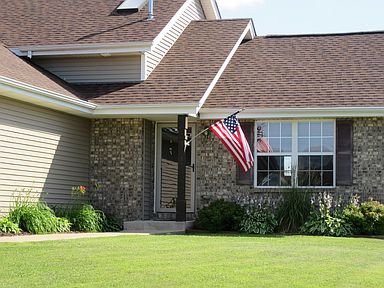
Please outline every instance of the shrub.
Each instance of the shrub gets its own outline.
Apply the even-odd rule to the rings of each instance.
[[[71,228],[70,230],[72,224],[70,223],[68,219],[64,218],[55,217],[54,220],[54,224],[56,228],[55,227],[55,232],[60,233],[66,233],[70,232]]]
[[[311,213],[308,220],[304,223],[300,230],[303,234],[326,236],[343,237],[352,235],[352,227],[346,220],[341,212],[337,210],[332,213],[330,210],[331,206],[331,202],[326,200],[330,200],[323,197],[320,201],[319,206],[319,210]]]
[[[100,211],[95,210],[92,205],[86,204],[87,205],[83,205],[80,209],[74,211],[72,215],[73,228],[75,231],[88,232],[101,232],[102,230],[103,216],[104,214]]]
[[[217,200],[213,202],[208,206],[204,208],[199,211],[197,221],[196,220],[197,227],[211,232],[226,231],[239,231],[241,221],[244,214],[244,209],[240,205],[222,200]]]
[[[13,209],[12,207],[9,217],[10,220],[18,225],[23,231],[35,234],[52,233],[59,232],[59,230],[63,230],[64,225],[62,220],[58,220],[53,211],[53,210],[48,207],[46,203],[40,202],[35,203],[18,201]]]
[[[108,216],[103,213],[101,216],[102,216],[102,225],[101,223],[102,228],[102,232],[117,232],[122,230],[122,226],[119,221],[115,218],[111,216],[108,215]]]
[[[0,219],[0,233],[15,234],[17,234],[21,232],[21,230],[16,223],[14,223],[7,218],[4,218]]]
[[[295,188],[291,189],[283,193],[283,198],[278,208],[277,215],[278,220],[279,228],[282,232],[297,232],[302,225],[307,219],[312,209],[311,204],[311,196],[308,191]]]
[[[274,215],[270,210],[265,209],[261,209],[249,208],[246,212],[240,225],[240,231],[251,234],[258,234],[262,235],[269,234],[273,233],[278,225],[277,221]]]
[[[359,205],[357,204],[351,204],[344,209],[343,214],[345,218],[352,226],[354,234],[379,235],[384,235],[384,205],[376,201],[370,200]]]

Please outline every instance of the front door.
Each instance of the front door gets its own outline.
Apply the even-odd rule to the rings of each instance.
[[[178,171],[178,130],[176,125],[164,124],[159,124],[158,127],[157,148],[156,178],[156,212],[175,212],[176,210]],[[195,187],[195,173],[194,140],[187,148],[186,186],[186,196],[187,212],[194,212],[195,197],[194,193]],[[195,135],[195,127],[193,126],[188,129],[188,136],[190,140]]]

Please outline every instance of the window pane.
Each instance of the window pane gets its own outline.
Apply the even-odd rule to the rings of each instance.
[[[298,185],[301,186],[309,186],[309,172],[305,171],[299,171],[298,176]]]
[[[268,169],[268,157],[266,156],[258,156],[257,159],[257,168],[258,170],[262,170],[267,171]]]
[[[323,136],[334,136],[334,122],[323,122]]]
[[[269,186],[280,186],[280,172],[272,172],[270,173],[269,174]]]
[[[280,152],[280,138],[269,138],[269,144],[271,147],[273,152]]]
[[[269,170],[274,171],[278,170],[282,170],[281,167],[281,157],[279,156],[272,156],[270,157],[269,158]]]
[[[333,152],[334,150],[334,139],[332,138],[323,138],[323,152]]]
[[[284,137],[292,137],[292,123],[283,122],[281,125],[281,136]]]
[[[321,172],[313,171],[311,171],[310,174],[310,186],[321,186]]]
[[[333,170],[333,156],[323,156],[323,164],[322,169],[325,170]]]
[[[258,172],[257,175],[258,175],[257,180],[257,185],[260,186],[268,186],[269,183],[268,178],[268,172]]]
[[[333,186],[333,172],[323,172],[323,186]]]
[[[321,136],[321,122],[311,122],[310,125],[310,136],[312,137],[317,136],[317,137]]]
[[[292,139],[290,138],[282,138],[281,141],[281,152],[292,152]]]
[[[310,152],[321,152],[321,138],[310,138]]]
[[[291,171],[284,171],[283,173],[282,171],[281,178],[281,186],[290,186],[292,185],[291,178],[290,173],[291,175]]]
[[[301,137],[308,137],[309,135],[309,123],[307,122],[302,122],[298,124],[298,136]]]
[[[301,152],[309,152],[309,138],[299,138],[298,141],[298,151]]]
[[[298,169],[301,170],[309,170],[309,156],[299,156],[298,159]]]
[[[321,156],[310,156],[310,170],[321,170]]]
[[[269,137],[280,137],[280,123],[269,123]]]

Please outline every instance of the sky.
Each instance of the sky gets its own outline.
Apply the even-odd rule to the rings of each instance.
[[[335,33],[370,31],[384,30],[384,0],[217,0],[221,13],[223,18],[253,18],[257,34],[258,36],[267,35]]]

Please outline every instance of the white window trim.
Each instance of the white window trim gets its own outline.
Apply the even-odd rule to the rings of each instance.
[[[266,120],[258,120],[254,122],[254,154],[255,158],[254,171],[254,187],[260,189],[285,189],[295,187],[303,189],[332,189],[336,188],[336,124],[336,119],[311,119],[289,120]],[[268,153],[257,153],[257,123],[265,123],[263,122],[274,123],[292,123],[292,152],[276,152],[271,155],[277,156],[281,156],[290,155],[292,158],[292,167],[298,167],[298,156],[309,155],[326,155],[333,156],[333,186],[298,186],[297,168],[294,172],[296,174],[292,176],[294,181],[293,181],[291,186],[257,186],[257,174],[258,170],[257,163],[257,156],[259,155],[268,156]],[[298,152],[298,122],[334,122],[334,139],[333,143],[334,151],[332,152],[307,152],[309,153],[302,152]]]

